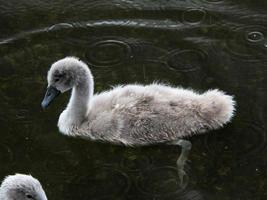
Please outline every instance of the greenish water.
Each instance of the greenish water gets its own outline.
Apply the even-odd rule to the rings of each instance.
[[[68,200],[76,199],[164,200],[265,200],[267,196],[267,159],[266,155],[267,93],[267,2],[260,0],[157,0],[87,0],[67,1],[57,0],[53,1],[41,0],[0,0],[0,7],[0,137],[0,178],[18,172],[31,174],[41,181],[49,199]],[[52,62],[69,55],[76,56],[90,64],[96,81],[95,91],[100,92],[114,85],[138,82],[146,84],[156,80],[202,91],[212,88],[218,88],[234,95],[238,105],[236,115],[232,123],[217,131],[213,131],[203,135],[190,138],[193,147],[186,170],[190,182],[185,189],[180,188],[175,166],[175,162],[180,152],[180,148],[173,146],[158,146],[139,148],[129,148],[65,137],[58,132],[56,124],[59,115],[66,105],[69,96],[65,94],[57,99],[46,112],[39,107],[46,88],[46,73]]]

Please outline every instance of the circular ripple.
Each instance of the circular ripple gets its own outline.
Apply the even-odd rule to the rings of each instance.
[[[223,46],[226,50],[228,52],[232,55],[243,60],[255,62],[262,62],[262,60],[266,60],[267,59],[266,55],[267,55],[266,41],[265,39],[267,32],[267,28],[263,26],[259,25],[253,25],[249,26],[240,27],[230,30],[225,36]]]
[[[100,11],[106,10],[121,9],[127,11],[133,9],[140,9],[141,7],[142,6],[138,3],[134,2],[130,0],[124,0],[122,1],[120,0],[116,2],[112,1],[102,1],[94,0],[89,3],[86,8],[90,8],[90,10],[95,11],[101,10]]]
[[[243,121],[233,128],[234,132],[229,135],[232,137],[226,137],[222,134],[216,134],[216,136],[209,133],[205,139],[205,145],[209,151],[214,153],[215,152],[216,154],[223,149],[223,150],[233,152],[230,154],[236,154],[236,157],[240,159],[245,158],[252,156],[256,154],[264,148],[265,148],[266,144],[266,132],[263,126],[254,122],[250,121]]]
[[[12,161],[13,159],[13,153],[9,147],[5,144],[0,144],[0,164],[1,162],[4,166],[5,165]]]
[[[60,30],[65,29],[73,28],[73,25],[68,23],[58,23],[60,24],[55,24],[48,28],[48,31],[56,31]]]
[[[86,175],[84,174],[74,179],[69,185],[68,189],[68,194],[72,197],[67,198],[74,199],[86,200],[89,199],[115,199],[123,195],[129,191],[130,185],[129,177],[124,173],[118,170],[107,168],[98,168],[96,169],[87,169],[91,173]],[[74,191],[70,193],[69,191]]]
[[[161,168],[156,168],[148,170],[141,174],[137,181],[137,187],[140,192],[151,196],[168,196],[179,193],[183,191],[183,189],[179,186],[180,180],[178,176],[177,168],[173,167],[159,167]]]
[[[163,59],[166,63],[169,68],[174,70],[177,71],[184,72],[188,72],[195,71],[200,69],[205,58],[205,54],[203,52],[195,50],[174,50],[166,54]]]
[[[252,42],[260,42],[264,40],[264,34],[260,32],[256,31],[251,31],[253,32],[248,32],[246,35],[246,37],[247,41]]]
[[[198,24],[202,22],[204,20],[205,20],[206,15],[206,11],[202,9],[193,8],[189,9],[182,13],[184,14],[182,16],[183,22],[191,24]]]
[[[100,66],[112,66],[120,64],[125,62],[130,57],[131,53],[131,47],[126,43],[122,41],[109,39],[109,40],[98,41],[91,45],[90,46],[88,52],[86,53],[86,57],[90,63],[91,62],[93,65]]]

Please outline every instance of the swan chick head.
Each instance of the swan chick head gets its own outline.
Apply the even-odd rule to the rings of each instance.
[[[73,57],[66,57],[53,63],[47,75],[48,88],[43,101],[42,103],[42,107],[45,108],[61,93],[63,93],[82,83],[88,78],[87,75],[91,73],[90,72],[88,66],[77,58]]]
[[[39,181],[31,176],[29,175],[20,174],[16,174],[16,175],[7,176],[3,181],[0,188],[0,199],[9,200],[15,200],[13,199],[20,200],[47,200],[46,194],[45,193]]]
[[[87,65],[82,61],[77,58],[73,57],[66,57],[53,63],[49,71],[48,72],[47,78],[48,86],[50,86],[54,87],[62,93],[67,91],[69,90],[76,85],[78,85],[82,82],[83,82],[86,77],[87,79],[86,75],[89,70]]]

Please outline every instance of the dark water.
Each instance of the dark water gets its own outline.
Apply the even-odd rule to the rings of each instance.
[[[53,0],[0,0],[0,120],[0,177],[17,172],[30,173],[41,181],[47,193],[49,199],[114,200],[135,200],[260,200],[267,199],[267,166],[266,145],[267,135],[266,131],[267,119],[267,2],[262,0],[122,0]],[[237,112],[233,122],[222,129],[200,136],[189,138],[193,144],[190,160],[186,168],[189,180],[189,184],[185,189],[181,189],[175,168],[175,162],[180,152],[180,148],[173,146],[157,146],[141,148],[128,148],[65,137],[59,134],[56,126],[58,117],[68,101],[68,95],[63,95],[45,112],[39,107],[46,85],[46,73],[51,63],[68,55],[74,55],[92,65],[91,69],[95,77],[97,93],[109,88],[115,84],[124,84],[138,82],[146,84],[156,80],[202,91],[212,88],[218,88],[234,95],[238,105]]]

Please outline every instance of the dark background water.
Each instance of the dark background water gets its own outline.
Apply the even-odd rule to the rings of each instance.
[[[68,200],[79,199],[162,200],[260,200],[267,199],[266,115],[267,77],[267,2],[262,0],[85,0],[70,1],[56,0],[12,0],[6,1],[0,0],[0,7],[0,177],[18,172],[31,174],[41,181],[49,199],[63,199]],[[185,189],[181,189],[175,168],[175,162],[180,152],[180,148],[173,146],[158,146],[139,148],[129,148],[65,137],[59,133],[56,126],[58,117],[68,101],[68,95],[63,95],[45,112],[41,109],[40,105],[46,86],[46,73],[52,62],[69,55],[75,55],[90,64],[96,81],[95,91],[100,92],[116,84],[124,84],[137,82],[146,84],[156,80],[202,91],[212,88],[218,88],[234,96],[238,103],[236,115],[232,123],[219,130],[190,138],[193,145],[189,163],[186,168],[189,180],[189,184]]]

